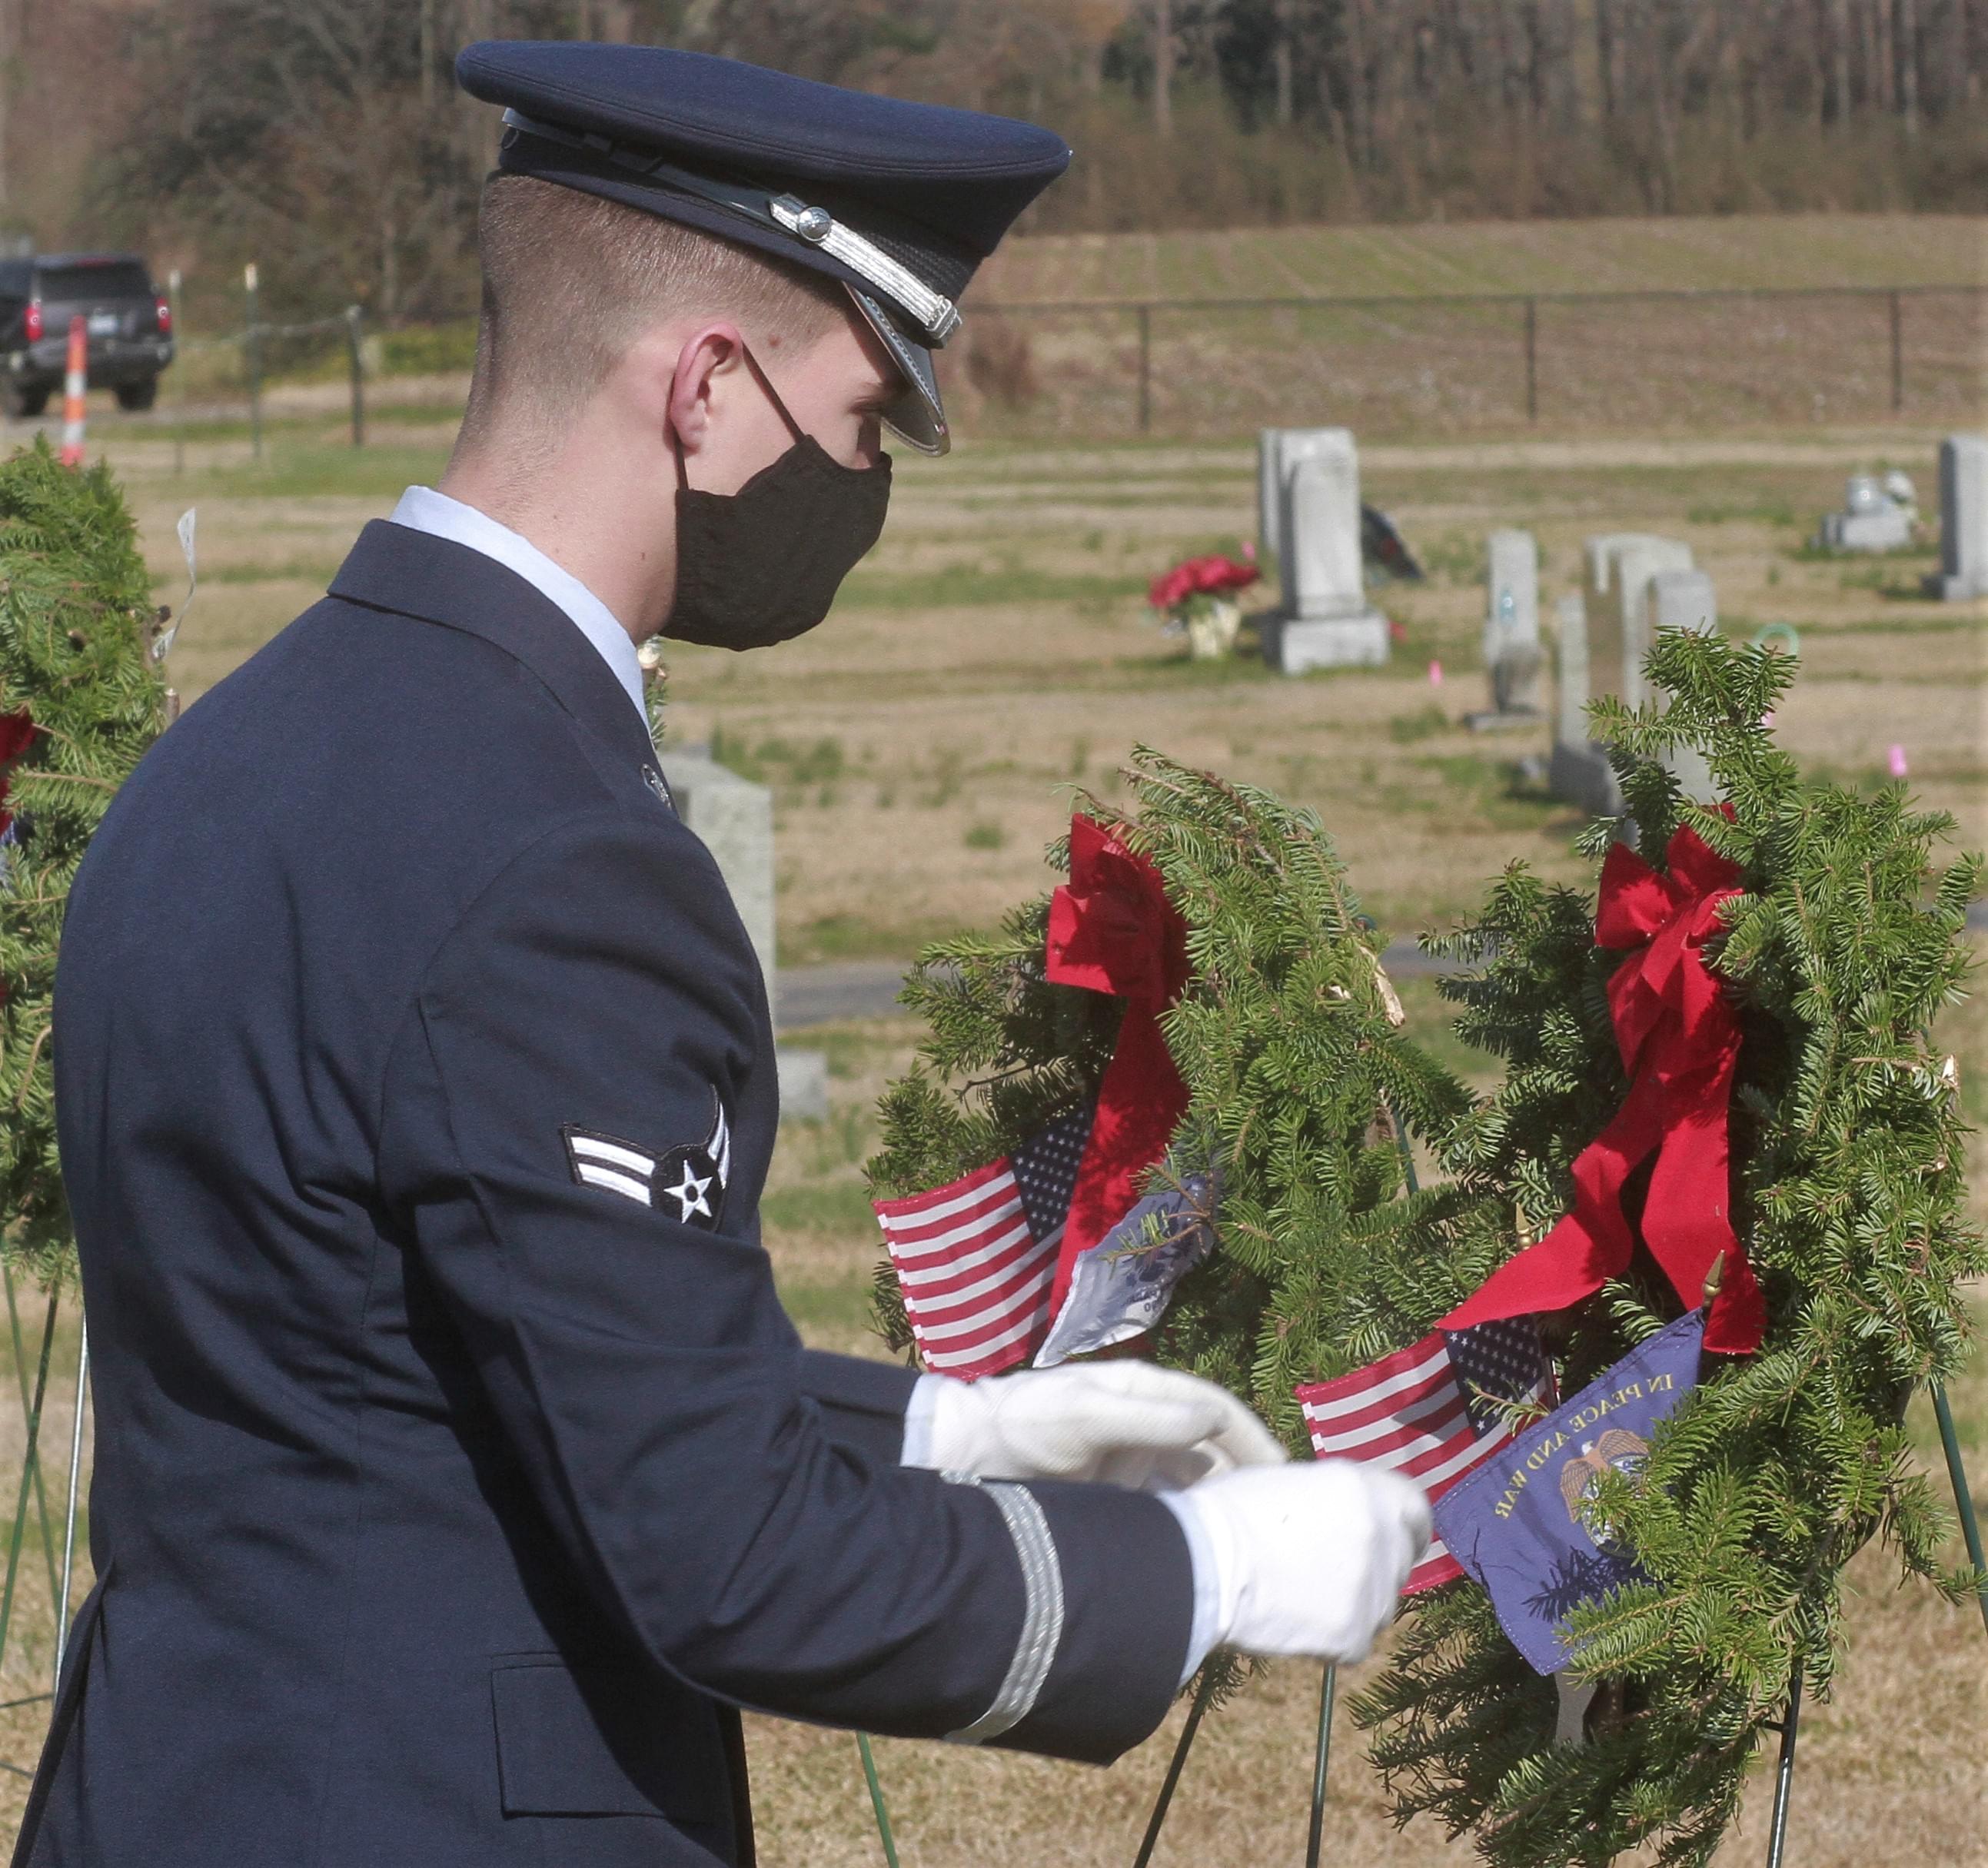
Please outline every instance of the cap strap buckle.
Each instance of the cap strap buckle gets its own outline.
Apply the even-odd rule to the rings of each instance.
[[[840,222],[824,208],[807,205],[791,194],[773,197],[767,205],[778,225],[806,243],[820,248],[893,299],[922,326],[931,343],[943,343],[962,321],[955,302],[926,285],[918,276],[867,238]]]
[[[504,113],[505,127],[590,152],[763,224],[769,221],[804,243],[819,248],[893,299],[923,328],[928,343],[942,345],[963,321],[954,302],[936,291],[873,242],[835,219],[827,208],[805,204],[791,194],[771,197],[755,188],[685,171],[653,153],[536,120],[512,107]]]

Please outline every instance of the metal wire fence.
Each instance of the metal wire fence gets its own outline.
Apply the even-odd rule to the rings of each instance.
[[[1019,436],[1232,435],[1266,424],[1320,420],[1374,432],[1512,429],[1529,426],[1724,426],[1904,418],[1973,421],[1988,407],[1988,286],[1939,285],[1337,298],[1259,297],[1161,301],[1036,301],[970,306],[965,346],[945,360],[962,430]]]
[[[1265,425],[1335,423],[1378,436],[1591,427],[1695,430],[1902,420],[1973,425],[1988,416],[1988,285],[1960,284],[1890,287],[1682,289],[1619,292],[969,302],[964,334],[938,358],[955,430],[965,435],[1090,441],[1131,435],[1232,439]],[[242,327],[181,343],[182,358],[232,350],[239,357],[229,387],[247,394],[252,437],[260,452],[264,388],[272,378],[334,369],[340,350],[350,383],[351,440],[364,444],[371,358],[360,307],[291,324],[261,320],[251,297]]]
[[[259,458],[262,452],[263,390],[269,378],[319,360],[328,339],[343,336],[350,386],[350,420],[353,446],[365,445],[367,376],[363,311],[356,303],[340,314],[299,323],[276,323],[252,317],[241,329],[212,336],[183,341],[178,346],[180,357],[232,350],[239,352],[248,404],[252,451]]]

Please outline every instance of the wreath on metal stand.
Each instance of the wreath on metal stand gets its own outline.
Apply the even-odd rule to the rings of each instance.
[[[15,1627],[18,1586],[30,1517],[37,1520],[56,1626],[53,1675],[58,1678],[66,1642],[73,1571],[87,1373],[87,1330],[79,1327],[66,1504],[59,1564],[41,1444],[59,1314],[76,1287],[74,1247],[57,1153],[50,1038],[54,977],[64,910],[76,869],[111,799],[166,723],[172,702],[161,669],[170,640],[123,496],[106,466],[69,468],[39,439],[0,465],[0,1265],[26,1433],[0,1590],[0,1662]],[[30,1384],[19,1300],[20,1286],[36,1288],[46,1299]],[[191,514],[180,532],[192,569]]]
[[[1841,1569],[1875,1536],[1952,1599],[1983,1590],[1979,1541],[1942,1387],[1969,1348],[1963,1287],[1988,1261],[1965,1215],[1956,1070],[1931,1049],[1934,1018],[1961,992],[1980,858],[1932,866],[1951,820],[1913,810],[1901,785],[1875,794],[1805,780],[1765,725],[1793,676],[1788,657],[1707,637],[1666,634],[1646,664],[1665,709],[1594,708],[1634,820],[1590,831],[1599,891],[1548,887],[1515,865],[1447,949],[1467,969],[1443,981],[1462,1037],[1505,1060],[1503,1083],[1472,1097],[1408,1041],[1341,866],[1317,823],[1265,794],[1138,752],[1123,807],[1092,799],[1051,862],[1071,880],[1000,927],[929,949],[904,996],[931,1028],[919,1066],[887,1091],[873,1181],[889,1242],[892,1214],[1090,1110],[1096,1136],[1162,948],[1154,889],[1183,920],[1190,978],[1156,1008],[1183,1096],[1146,1072],[1148,1097],[1180,1113],[1137,1182],[1144,1228],[1098,1227],[1092,1293],[1170,1272],[1170,1302],[1147,1318],[1151,1353],[1245,1395],[1296,1451],[1317,1447],[1314,1397],[1486,1327],[1534,1330],[1557,1395],[1469,1391],[1492,1417],[1474,1431],[1513,1457],[1473,1462],[1435,1505],[1450,1570],[1414,1596],[1388,1665],[1353,1704],[1402,1819],[1429,1812],[1501,1868],[1556,1860],[1595,1868],[1647,1847],[1665,1863],[1704,1863],[1729,1827],[1754,1751],[1780,1735],[1770,1862],[1780,1859],[1801,1694],[1827,1684],[1840,1646]],[[923,1263],[909,1286],[887,1261],[877,1278],[882,1333],[933,1366],[975,1333],[920,1297],[962,1285]],[[1587,1578],[1547,1625],[1509,1594],[1519,1539],[1584,1542]],[[1910,1460],[1902,1409],[1920,1385],[1932,1391],[1971,1562],[1956,1572],[1939,1560],[1952,1520]],[[1151,1222],[1197,1176],[1217,1190],[1201,1248],[1183,1252]],[[1043,1326],[1017,1353],[1117,1338],[1070,1327],[1086,1271],[1044,1293]],[[1195,1728],[1236,1677],[1219,1664],[1202,1678],[1140,1856],[1149,1857]],[[1585,1447],[1575,1429],[1596,1395],[1688,1350]],[[1310,1839],[1317,1859],[1334,1681],[1323,1682]],[[1692,804],[1674,775],[1702,755],[1726,804]],[[1418,1187],[1404,1131],[1419,1137],[1446,1177]]]

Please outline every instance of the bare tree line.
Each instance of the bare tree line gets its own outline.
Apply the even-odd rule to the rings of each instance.
[[[1980,208],[1988,187],[1982,81],[1988,72],[1988,0],[0,0],[0,210],[12,208],[27,145],[90,135],[74,201],[34,204],[33,218],[174,244],[208,272],[259,253],[299,302],[357,297],[388,319],[466,309],[475,194],[495,152],[493,114],[455,93],[449,67],[459,45],[481,36],[583,37],[681,46],[752,59],[813,77],[1040,118],[1063,130],[1080,153],[1077,174],[1045,199],[1032,225],[1077,230],[1407,216],[1696,211],[1803,207]],[[121,107],[65,124],[38,82],[63,59],[118,90]]]

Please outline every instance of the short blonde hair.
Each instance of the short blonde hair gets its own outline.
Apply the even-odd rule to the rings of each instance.
[[[489,434],[501,415],[543,432],[555,431],[594,394],[645,329],[662,316],[713,314],[736,318],[748,333],[776,334],[806,343],[827,333],[850,314],[849,299],[837,282],[673,221],[537,177],[495,174],[484,185],[478,221],[483,292],[474,372],[462,427],[466,441]]]

